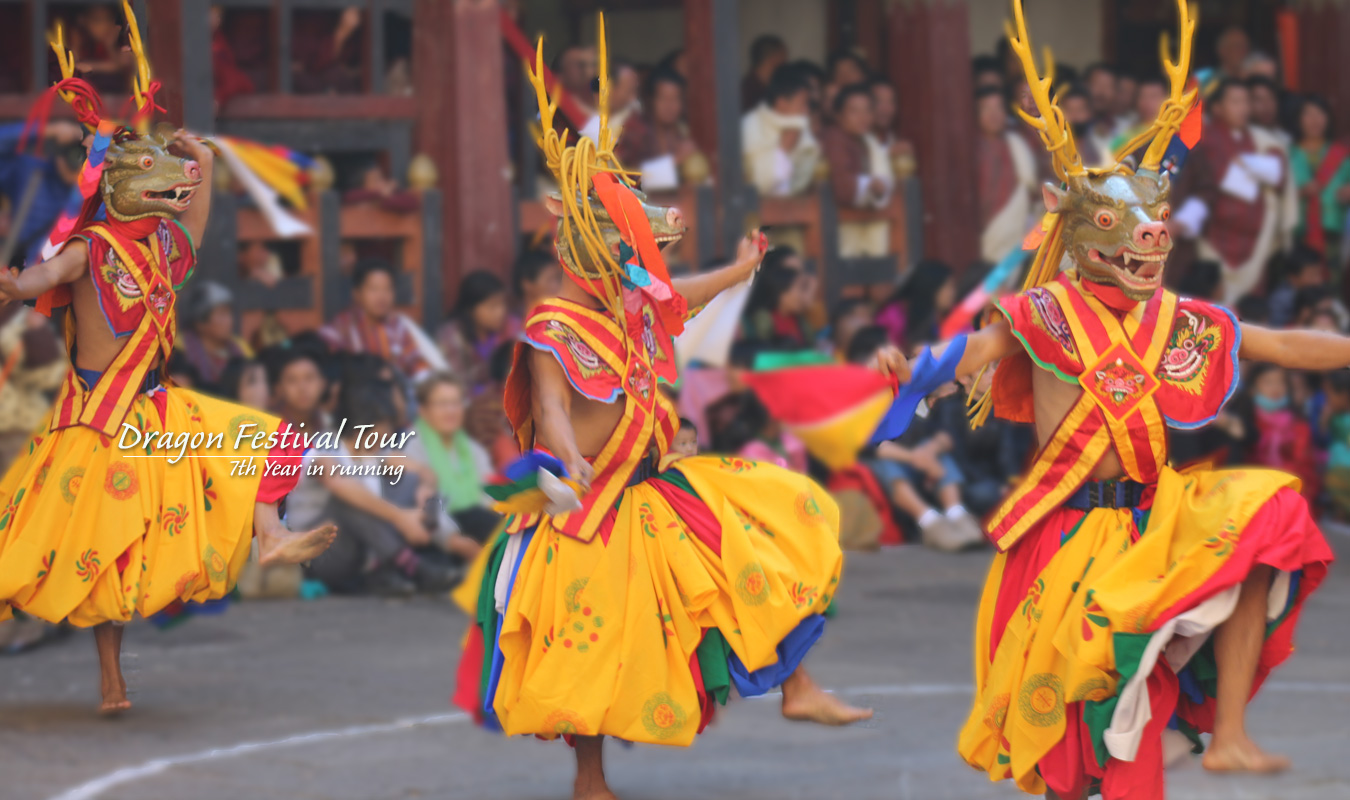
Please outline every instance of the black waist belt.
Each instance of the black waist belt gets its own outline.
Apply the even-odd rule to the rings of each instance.
[[[1089,481],[1082,486],[1064,502],[1064,507],[1072,509],[1087,511],[1100,508],[1115,509],[1135,509],[1141,504],[1145,489],[1150,485],[1128,480],[1106,480],[1104,481]]]
[[[644,482],[656,474],[656,465],[655,460],[649,456],[640,461],[627,482],[627,487],[632,487]]]

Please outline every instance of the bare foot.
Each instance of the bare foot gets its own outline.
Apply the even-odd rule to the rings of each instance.
[[[338,528],[332,524],[325,524],[305,532],[293,532],[278,523],[276,525],[258,529],[260,557],[259,563],[263,566],[304,563],[323,553],[335,540]]]
[[[1287,757],[1268,754],[1263,751],[1247,736],[1214,738],[1202,759],[1202,764],[1205,769],[1217,772],[1246,772],[1262,774],[1272,774],[1284,771],[1290,767],[1291,763]]]
[[[131,708],[131,703],[127,697],[126,685],[123,679],[112,680],[104,679],[102,689],[102,701],[99,707],[99,714],[106,717],[116,716]]]
[[[797,721],[807,721],[830,726],[844,726],[872,718],[873,710],[852,707],[816,686],[812,684],[797,689],[790,694],[785,692],[783,697],[782,714],[787,719]]]

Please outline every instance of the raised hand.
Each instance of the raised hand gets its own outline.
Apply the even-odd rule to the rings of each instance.
[[[902,384],[907,383],[911,375],[911,367],[909,359],[896,347],[889,345],[878,351],[876,358],[876,368],[885,377],[894,377]]]

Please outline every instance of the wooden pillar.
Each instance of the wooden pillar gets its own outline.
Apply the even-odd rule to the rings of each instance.
[[[502,45],[499,0],[415,0],[413,37],[415,89],[421,108],[416,131],[416,149],[431,156],[438,168],[442,195],[443,289],[447,305],[457,291],[460,274],[483,268],[508,278],[515,246]]]
[[[714,238],[722,244],[723,254],[734,252],[735,244],[743,232],[741,228],[747,203],[743,188],[744,181],[740,137],[741,106],[740,95],[740,79],[739,0],[684,0],[685,33],[684,40],[687,68],[687,113],[692,134],[700,149],[711,158],[721,204],[721,235]],[[700,257],[715,255],[701,252]]]
[[[1346,0],[1301,0],[1294,3],[1299,23],[1299,66],[1301,90],[1321,95],[1329,101],[1335,115],[1335,129],[1343,133],[1350,128],[1350,46],[1345,45],[1350,39],[1350,3]]]
[[[975,153],[975,134],[968,9],[965,0],[894,0],[890,5],[887,36],[888,73],[897,90],[898,118],[901,135],[915,143],[922,187],[924,256],[943,260],[959,271],[969,266],[978,257],[979,223]]]
[[[210,45],[209,0],[141,0],[135,6],[155,78],[162,84],[155,101],[166,110],[160,118],[199,132],[210,132],[214,120],[213,82]]]

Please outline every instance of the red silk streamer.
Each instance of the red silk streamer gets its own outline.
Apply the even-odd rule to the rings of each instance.
[[[97,128],[102,118],[103,113],[101,97],[91,85],[79,78],[68,78],[55,83],[39,96],[28,116],[20,136],[19,151],[23,151],[30,129],[39,137],[35,151],[41,153],[41,134],[49,119],[56,98],[64,92],[72,95],[71,106],[78,120],[89,129]]]
[[[166,109],[155,102],[155,95],[162,87],[161,83],[153,79],[142,94],[145,103],[136,107],[134,95],[127,98],[123,105],[121,117],[130,119],[132,128],[147,118],[152,116],[155,111],[167,113]]]
[[[646,213],[638,197],[612,173],[602,173],[595,176],[592,182],[597,196],[619,230],[621,239],[638,254],[641,265],[651,277],[652,285],[641,289],[654,298],[666,331],[676,337],[684,330],[684,315],[686,308],[684,298],[675,291],[658,245],[647,221]]]
[[[550,96],[557,96],[559,108],[578,130],[589,121],[590,115],[583,112],[574,98],[558,85],[557,78],[548,67],[544,67],[542,77]],[[507,10],[503,9],[500,14],[502,34],[506,44],[521,60],[533,65],[536,55],[536,51]]]

